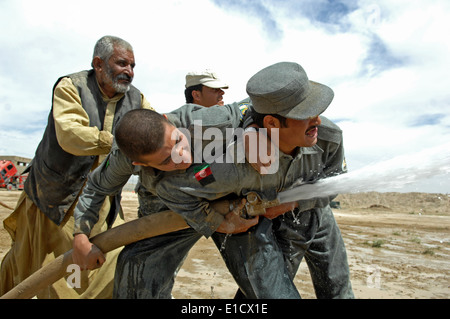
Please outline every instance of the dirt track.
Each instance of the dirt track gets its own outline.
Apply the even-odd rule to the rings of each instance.
[[[353,288],[356,298],[450,298],[450,196],[441,194],[402,193],[365,193],[340,195],[336,200],[340,202],[341,208],[333,210],[341,229],[348,253]],[[237,287],[224,265],[219,253],[212,241],[203,238],[193,248],[178,275],[173,293],[175,298],[200,299],[221,299],[233,297]],[[306,263],[303,262],[295,279],[296,284],[303,298],[315,298]],[[131,192],[124,193],[123,205],[127,220],[135,219],[137,203],[136,195]],[[10,239],[1,222],[0,229],[0,260],[9,249]],[[14,207],[20,192],[0,191],[0,201],[9,206]],[[12,211],[0,205],[0,222]]]

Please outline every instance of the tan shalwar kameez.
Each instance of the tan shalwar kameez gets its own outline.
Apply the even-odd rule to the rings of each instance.
[[[74,224],[73,213],[77,200],[73,204],[59,227],[43,214],[23,191],[14,210],[4,221],[4,228],[11,234],[12,244],[11,248],[2,261],[0,277],[0,295],[4,294],[37,270],[72,248]],[[55,122],[57,139],[60,145],[65,151],[78,156],[99,155],[99,161],[95,164],[94,168],[105,158],[111,147],[113,136],[111,132],[116,104],[124,95],[119,93],[111,99],[101,92],[108,106],[105,113],[104,128],[101,132],[97,127],[89,127],[89,119],[81,104],[81,100],[75,87],[69,78],[63,78],[55,89],[53,105],[53,115]],[[70,269],[65,278],[61,278],[51,286],[38,293],[37,298],[111,298],[112,294],[115,265],[121,248],[107,253],[106,262],[98,269],[90,271],[81,271],[80,281],[75,280],[75,272]],[[112,198],[107,198],[99,214],[99,220],[91,232],[91,237],[107,229],[106,219],[110,208]],[[123,214],[119,214],[113,226],[124,223]],[[149,103],[142,94],[142,107],[152,109]],[[68,282],[72,286],[80,284],[79,288],[69,287]]]

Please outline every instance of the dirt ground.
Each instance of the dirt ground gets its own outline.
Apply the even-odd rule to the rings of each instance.
[[[336,199],[340,204],[340,208],[333,210],[343,235],[348,254],[353,288],[356,298],[365,299],[450,299],[450,195],[417,193],[361,193],[339,195]],[[222,299],[233,298],[237,286],[225,266],[212,240],[203,238],[195,245],[178,274],[173,292],[174,298],[195,299]],[[311,299],[315,297],[306,262],[303,262],[296,276],[295,282],[303,298]],[[137,198],[133,192],[124,192],[123,205],[127,221],[136,218]],[[0,202],[14,208],[20,192],[0,190]],[[10,237],[0,224],[0,260],[6,254],[11,243]],[[9,215],[10,209],[0,206],[0,222]]]

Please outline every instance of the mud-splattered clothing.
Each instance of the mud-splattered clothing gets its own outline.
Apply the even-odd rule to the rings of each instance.
[[[298,202],[299,208],[294,214],[304,217],[312,215],[313,221],[303,226],[292,221],[290,211],[272,221],[262,217],[260,223],[245,233],[229,236],[218,234],[212,237],[218,247],[224,246],[222,256],[246,298],[285,298],[286,295],[295,298],[293,279],[303,255],[311,251],[311,256],[322,256],[315,260],[317,272],[312,276],[320,297],[352,297],[346,253],[339,230],[329,207],[330,198],[321,198],[319,193],[317,198]],[[262,199],[272,200],[276,198],[277,193],[307,182],[346,172],[341,130],[324,116],[322,118],[317,145],[309,148],[298,148],[294,156],[280,153],[278,170],[274,174],[260,175],[247,163],[212,163],[207,166],[207,172],[199,174],[199,166],[190,167],[185,173],[166,177],[157,185],[157,193],[171,210],[180,213],[196,215],[202,213],[208,215],[209,201],[229,195],[244,196],[251,192],[257,192]],[[313,258],[307,255],[307,263],[311,263]]]

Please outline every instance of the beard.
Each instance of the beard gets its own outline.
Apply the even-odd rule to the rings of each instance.
[[[106,77],[111,86],[112,86],[117,93],[125,93],[129,90],[133,77],[131,77],[125,74],[120,74],[116,76],[114,76],[112,68],[111,69],[108,65],[106,72]],[[130,83],[122,84],[124,83],[119,83],[120,80],[126,80]]]

